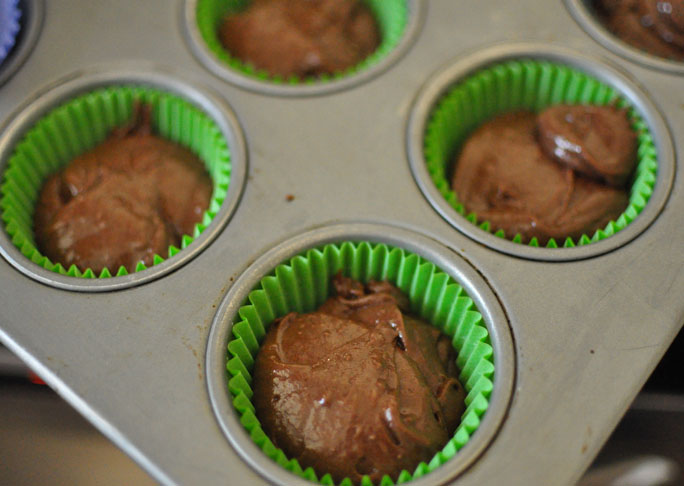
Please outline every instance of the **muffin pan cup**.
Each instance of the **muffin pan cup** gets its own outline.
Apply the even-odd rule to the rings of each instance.
[[[239,197],[244,171],[244,150],[239,129],[228,109],[178,81],[163,81],[159,73],[142,71],[129,74],[100,73],[90,76],[79,76],[46,93],[21,114],[33,112],[30,116],[19,116],[8,126],[9,142],[0,145],[0,168],[3,174],[0,190],[3,230],[0,234],[0,252],[8,257],[21,271],[43,282],[72,289],[100,291],[126,287],[148,281],[180,265],[207,244],[229,217]],[[125,125],[130,121],[135,102],[151,105],[153,133],[191,149],[203,161],[212,180],[213,188],[210,204],[201,221],[196,224],[193,234],[183,235],[179,246],[170,246],[166,258],[156,254],[150,267],[140,262],[131,273],[124,268],[105,268],[98,275],[90,269],[80,269],[73,265],[67,268],[58,262],[52,262],[37,249],[33,232],[33,212],[42,186],[49,176],[69,164],[74,158],[101,143],[114,128]],[[236,145],[237,179],[232,180],[233,166],[229,144]],[[193,95],[214,112],[210,115],[192,102]],[[99,279],[98,283],[85,283],[84,279]],[[185,254],[185,248],[194,247]]]
[[[312,312],[331,295],[331,279],[338,273],[365,282],[371,279],[391,282],[409,297],[412,313],[438,327],[451,338],[458,355],[459,378],[466,390],[466,409],[453,436],[428,463],[420,463],[414,471],[403,471],[398,478],[382,477],[381,486],[407,482],[418,485],[455,477],[476,457],[491,439],[505,410],[512,385],[514,367],[511,336],[504,315],[486,284],[473,273],[468,263],[438,244],[414,233],[394,227],[366,224],[345,224],[329,226],[300,235],[271,250],[245,271],[222,302],[212,325],[207,356],[209,388],[217,418],[227,436],[239,453],[270,481],[285,485],[304,483],[294,477],[324,484],[333,484],[329,474],[309,468],[303,469],[295,458],[289,458],[271,442],[262,429],[252,404],[251,373],[259,345],[273,320],[292,312]],[[361,485],[368,486],[374,484],[365,476]],[[339,484],[352,486],[348,477]],[[227,373],[221,373],[220,362],[224,363]]]
[[[250,0],[186,0],[184,11],[184,20],[186,32],[191,49],[200,62],[212,72],[227,81],[247,89],[267,94],[298,96],[319,95],[345,89],[366,81],[379,74],[400,58],[409,47],[420,26],[425,0],[363,0],[375,17],[381,36],[381,43],[375,51],[356,65],[340,72],[313,78],[300,79],[295,76],[286,79],[255,68],[231,55],[222,45],[216,34],[223,18],[227,15],[244,9]]]
[[[474,9],[469,1],[437,0],[408,2],[411,14],[403,38],[385,60],[358,74],[319,85],[244,85],[222,78],[199,62],[188,34],[187,3],[63,0],[47,9],[37,42],[17,71],[0,86],[0,171],[21,139],[41,118],[64,102],[106,86],[142,85],[180,97],[210,116],[228,142],[232,165],[227,197],[213,221],[193,243],[166,262],[123,277],[83,279],[53,273],[30,261],[0,230],[0,340],[27,362],[45,381],[162,484],[316,485],[278,465],[255,444],[235,411],[226,362],[233,324],[254,288],[278,266],[314,248],[351,243],[398,248],[435,265],[465,290],[486,323],[495,367],[488,407],[468,442],[442,465],[410,482],[418,486],[576,484],[682,325],[684,285],[684,190],[679,162],[684,149],[684,114],[677,90],[679,75],[633,62],[602,47],[582,29],[561,0],[488,1]],[[622,230],[601,241],[572,248],[535,248],[507,241],[478,228],[447,205],[419,160],[424,150],[425,122],[442,96],[460,80],[498,64],[525,60],[569,66],[610,87],[635,109],[649,128],[659,160],[653,194],[639,215]]]
[[[492,46],[464,58],[442,70],[423,89],[414,106],[408,128],[408,150],[412,170],[422,191],[438,212],[452,225],[469,236],[503,252],[529,258],[560,261],[585,257],[612,250],[632,238],[649,225],[662,208],[670,189],[673,175],[673,150],[670,137],[658,112],[645,94],[617,71],[609,72],[600,62],[561,48],[527,44]],[[562,241],[551,240],[541,249],[535,237],[527,244],[521,242],[520,234],[508,240],[502,230],[466,210],[451,187],[453,168],[461,148],[470,134],[482,124],[500,114],[523,110],[537,112],[557,104],[615,105],[626,109],[633,129],[637,136],[637,165],[629,186],[629,204],[620,217],[591,234],[585,234],[576,240],[568,238]]]
[[[597,42],[612,52],[626,59],[650,68],[673,74],[684,75],[684,63],[660,57],[641,50],[625,42],[608,30],[596,16],[591,0],[564,0],[567,8],[580,26]]]

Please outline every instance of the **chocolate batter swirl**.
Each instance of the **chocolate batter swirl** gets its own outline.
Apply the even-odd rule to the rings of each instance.
[[[339,72],[357,64],[373,52],[380,44],[380,36],[374,17],[367,7],[357,0],[253,0],[245,11],[227,17],[220,27],[219,36],[224,47],[234,56],[273,75],[306,77]]]
[[[191,234],[208,207],[212,189],[211,180],[202,162],[189,150],[177,144],[152,135],[149,106],[138,106],[131,124],[117,129],[101,144],[72,161],[66,168],[50,177],[41,190],[34,216],[34,226],[38,247],[45,256],[67,268],[74,264],[82,271],[89,267],[98,274],[104,267],[114,273],[123,265],[130,273],[140,261],[151,266],[155,254],[167,257],[169,244],[180,245],[182,235]]]
[[[556,160],[564,166],[572,169],[578,174],[615,187],[624,187],[636,165],[637,140],[636,133],[632,130],[625,110],[609,106],[555,105],[540,113],[537,119],[538,137],[540,145],[547,156]]]
[[[547,141],[546,153],[537,138],[537,115],[529,112],[519,112],[502,115],[484,124],[468,138],[456,162],[451,185],[468,212],[475,212],[479,221],[489,221],[494,231],[503,229],[508,239],[520,234],[526,243],[535,236],[542,245],[552,238],[561,243],[567,236],[576,239],[604,227],[612,220],[617,219],[627,206],[628,196],[625,188],[614,188],[576,173],[573,169],[578,166],[600,179],[612,178],[622,180],[627,179],[623,172],[613,170],[615,166],[627,166],[628,172],[635,165],[632,159],[626,165],[619,154],[617,163],[603,160],[590,164],[591,154],[613,145],[612,140],[631,140],[629,134],[612,133],[611,127],[598,127],[592,124],[603,117],[589,117],[589,123],[572,107],[561,107],[539,117],[544,120],[539,129]],[[558,150],[557,142],[565,150]],[[566,117],[572,113],[571,122]]]
[[[364,474],[378,482],[385,473],[396,479],[403,468],[412,472],[420,461],[429,461],[452,436],[464,410],[464,389],[458,381],[454,350],[449,339],[435,327],[405,314],[408,303],[406,298],[390,283],[372,281],[365,287],[357,281],[338,276],[333,281],[338,296],[328,299],[317,311],[306,314],[290,313],[272,325],[257,356],[254,371],[254,405],[265,432],[290,457],[297,458],[304,468],[311,466],[320,475],[330,473],[336,483],[348,476],[358,485]]]

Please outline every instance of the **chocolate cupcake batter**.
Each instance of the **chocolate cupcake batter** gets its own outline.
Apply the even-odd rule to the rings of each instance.
[[[494,231],[502,229],[509,240],[519,233],[525,243],[535,236],[543,246],[551,237],[562,243],[567,236],[577,240],[582,234],[592,234],[597,229],[605,227],[609,221],[617,219],[628,205],[627,190],[610,187],[577,174],[573,169],[546,155],[536,138],[537,115],[527,112],[517,112],[499,116],[481,126],[466,142],[456,164],[452,181],[452,187],[468,212],[476,212],[479,221],[489,221]],[[580,152],[587,151],[582,147]]]
[[[636,166],[637,137],[631,126],[625,110],[607,106],[558,105],[549,108],[540,113],[538,119],[539,142],[547,156],[555,159],[563,165],[573,169],[576,173],[616,187],[623,187]]]
[[[226,17],[220,27],[219,37],[223,45],[231,54],[246,63],[275,75],[285,76],[313,77],[342,71],[357,64],[373,52],[380,44],[380,35],[374,17],[367,7],[357,0],[253,0],[245,11]]]
[[[627,43],[637,48],[657,56],[679,61],[684,61],[684,0],[595,0],[594,3],[599,17],[610,31]]]
[[[404,468],[412,473],[420,461],[429,461],[451,438],[464,410],[464,389],[458,381],[454,349],[449,339],[436,328],[407,314],[408,299],[389,283],[371,281],[365,288],[361,283],[338,275],[333,282],[337,295],[327,300],[317,311],[306,314],[290,313],[271,326],[257,356],[254,371],[254,403],[257,416],[270,439],[291,458],[297,458],[304,468],[312,466],[319,476],[329,472],[337,483],[347,476],[358,485],[365,474],[377,482],[386,474],[395,479]]]
[[[128,126],[117,129],[101,144],[72,161],[66,168],[50,177],[41,190],[34,216],[34,229],[39,250],[51,260],[67,268],[74,264],[82,271],[89,268],[98,273],[106,267],[114,274],[123,265],[130,273],[139,261],[151,266],[155,254],[167,258],[169,244],[180,246],[182,235],[191,234],[208,207],[212,191],[212,183],[203,163],[190,151],[179,145],[152,135],[149,107],[138,107],[133,122]]]

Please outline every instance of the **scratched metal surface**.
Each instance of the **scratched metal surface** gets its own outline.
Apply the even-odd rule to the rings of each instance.
[[[184,2],[157,0],[119,2],[64,0],[45,3],[45,16],[36,45],[16,73],[0,87],[0,125],[6,127],[36,95],[72,73],[135,67],[178,77],[217,95],[231,106],[246,136],[247,180],[233,216],[214,241],[183,266],[155,280],[124,290],[90,293],[59,289],[36,282],[0,258],[0,339],[42,375],[50,385],[159,481],[168,484],[263,484],[265,479],[239,456],[220,429],[210,402],[205,365],[210,328],[220,302],[254,261],[290,240],[324,225],[360,223],[381,224],[420,235],[410,242],[427,240],[451,256],[452,265],[477,274],[499,301],[514,345],[514,387],[505,418],[475,462],[455,477],[440,477],[438,484],[573,484],[590,463],[684,322],[684,186],[676,157],[684,148],[684,103],[683,76],[624,57],[588,34],[570,14],[576,3],[542,0],[476,2],[424,0],[425,17],[409,49],[400,59],[373,78],[338,92],[304,97],[279,96],[236,87],[211,73],[195,57],[184,32]],[[674,165],[670,180],[657,182],[669,187],[661,210],[643,231],[608,253],[566,262],[537,261],[493,250],[455,229],[429,204],[413,178],[407,155],[407,127],[416,96],[438,71],[494,46],[521,43],[557,46],[591,58],[597,69],[608,64],[645,92],[673,135]]]

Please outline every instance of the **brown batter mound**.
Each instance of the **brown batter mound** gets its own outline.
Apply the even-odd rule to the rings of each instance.
[[[684,0],[595,0],[594,3],[599,17],[610,31],[624,41],[633,46],[654,55],[678,61],[684,61]]]
[[[420,461],[429,461],[451,438],[464,410],[464,389],[458,381],[454,350],[450,340],[435,327],[407,315],[408,300],[397,288],[386,282],[370,282],[365,289],[361,283],[338,275],[333,281],[338,296],[328,299],[317,311],[306,314],[290,313],[272,325],[257,356],[254,371],[254,405],[265,432],[290,457],[297,458],[304,468],[311,466],[320,475],[330,473],[337,485],[346,476],[359,485],[363,475],[368,475],[377,485],[384,474],[396,479],[401,470],[413,471]]]
[[[637,135],[632,129],[625,110],[603,106],[556,105],[543,111],[538,118],[539,141],[545,153],[579,174],[616,187],[623,187],[636,166]]]
[[[503,229],[509,239],[520,233],[525,243],[535,236],[543,246],[551,237],[562,243],[567,236],[577,240],[582,234],[593,234],[596,229],[603,228],[610,221],[619,217],[629,203],[626,190],[609,187],[578,175],[571,169],[546,156],[536,138],[537,115],[527,112],[517,112],[499,116],[481,126],[467,141],[456,163],[451,185],[468,212],[476,212],[479,221],[490,221],[494,230]]]
[[[117,129],[100,145],[73,160],[66,168],[50,177],[41,190],[34,216],[34,227],[39,250],[51,260],[67,268],[74,264],[82,271],[89,268],[98,273],[106,267],[113,273],[121,266],[132,272],[139,261],[151,266],[155,254],[167,258],[169,244],[180,245],[182,235],[191,234],[208,207],[212,191],[212,183],[203,163],[190,151],[179,145],[152,135],[149,107],[138,107],[132,125]]]
[[[245,11],[226,17],[219,29],[219,37],[223,45],[231,54],[244,62],[266,71],[273,75],[307,77],[313,77],[342,71],[357,64],[373,52],[380,44],[380,36],[374,17],[367,7],[357,0],[253,0]]]

